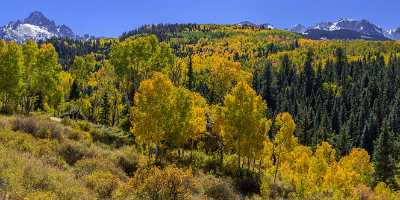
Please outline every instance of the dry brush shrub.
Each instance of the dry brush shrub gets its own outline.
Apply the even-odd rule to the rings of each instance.
[[[0,178],[1,188],[9,195],[10,199],[36,199],[33,197],[42,197],[46,199],[45,197],[50,197],[47,199],[71,199],[76,200],[80,199],[84,200],[89,199],[94,199],[94,196],[91,195],[88,189],[79,180],[72,178],[74,177],[71,173],[50,166],[27,153],[26,154],[0,146]]]
[[[125,146],[115,151],[115,153],[111,156],[111,160],[121,169],[129,176],[133,176],[135,171],[138,169],[141,162],[145,162],[142,157],[138,154],[136,149],[132,146]]]
[[[39,118],[35,117],[29,117],[25,118],[21,117],[16,117],[12,122],[12,130],[15,131],[19,131],[31,134],[35,137],[44,139],[47,138],[56,139],[61,140],[63,136],[63,131],[61,127],[55,124]]]
[[[82,140],[83,141],[91,141],[92,139],[89,133],[82,131],[73,129],[69,127],[65,127],[65,126],[57,122],[53,122],[46,118],[42,117],[15,117],[11,122],[11,129],[14,131],[19,131],[27,133],[32,135],[37,138],[46,139],[55,139],[59,141],[63,141],[66,138],[78,141]]]
[[[65,129],[66,135],[72,135],[67,138],[75,140],[80,140],[85,139],[81,137],[86,137],[94,142],[98,142],[103,143],[108,145],[112,145],[116,147],[120,147],[126,145],[130,145],[134,144],[134,140],[132,134],[124,131],[118,128],[109,127],[98,125],[85,121],[80,120],[76,121],[68,118],[64,118],[61,123],[66,126]],[[70,132],[72,134],[66,134]]]
[[[8,120],[4,118],[0,117],[0,130],[4,130],[9,128],[10,124]]]
[[[113,192],[118,186],[120,182],[120,179],[116,176],[110,172],[102,171],[95,171],[95,172],[91,174],[84,177],[85,182],[88,188],[89,188],[96,193],[98,198],[103,199],[109,199],[111,196]]]
[[[203,189],[204,195],[208,198],[206,199],[221,200],[239,200],[240,198],[238,194],[235,190],[233,186],[232,180],[226,179],[217,178],[211,175],[207,175],[201,174],[198,177],[199,182]]]
[[[92,141],[92,139],[91,135],[87,132],[86,132],[79,130],[74,129],[69,127],[65,127],[63,130],[64,136],[69,139],[77,141],[81,141],[90,142]]]
[[[40,192],[34,192],[30,193],[26,196],[24,200],[56,200],[58,199],[57,195],[52,192],[44,192],[38,191]]]
[[[262,196],[269,199],[280,199],[280,198],[284,199],[288,199],[289,195],[289,194],[294,192],[294,188],[289,184],[285,183],[285,182],[278,179],[275,181],[273,181],[274,177],[269,175],[266,175],[262,177],[262,183],[260,188]]]
[[[10,131],[0,131],[0,145],[7,148],[11,149],[16,150],[22,153],[28,153],[33,156],[40,159],[47,164],[60,169],[66,169],[66,164],[61,157],[57,154],[57,148],[58,142],[54,140],[41,139],[37,139],[29,134],[21,133],[17,133]]]
[[[98,157],[95,157],[91,158],[87,158],[77,161],[74,166],[74,173],[75,173],[77,177],[82,177],[89,176],[97,172],[105,172],[110,173],[114,175],[119,179],[124,180],[127,178],[124,172],[119,168],[110,160]]]
[[[113,197],[116,199],[140,199],[157,200],[161,199],[166,200],[182,200],[191,199],[192,194],[195,184],[192,173],[188,170],[184,171],[174,166],[169,166],[163,170],[156,167],[149,169],[141,169],[136,172],[134,177],[125,184],[121,185],[115,192]]]
[[[83,143],[67,140],[65,140],[58,148],[58,152],[63,159],[70,165],[74,165],[77,161],[86,158],[94,157],[98,154],[97,153],[94,149],[90,149],[88,145]]]

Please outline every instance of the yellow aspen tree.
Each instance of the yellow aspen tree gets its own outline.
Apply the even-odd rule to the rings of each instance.
[[[205,110],[207,106],[204,99],[200,96],[186,89],[174,87],[171,81],[164,75],[160,73],[155,73],[151,79],[142,81],[135,97],[135,105],[132,111],[132,120],[133,126],[132,131],[140,141],[150,144],[154,144],[158,147],[168,147],[172,149],[180,147],[191,139],[197,138],[199,134],[205,132],[206,126]]]
[[[274,170],[273,174],[274,178],[274,182],[275,182],[277,177],[279,168],[282,163],[286,158],[291,151],[298,145],[298,141],[294,134],[295,129],[296,125],[291,115],[290,114],[285,112],[286,113],[279,113],[275,120],[275,124],[278,128],[278,132],[275,136],[273,144],[273,158]]]
[[[336,163],[336,150],[327,142],[322,142],[322,143],[318,145],[313,155],[311,162],[311,167],[309,173],[309,180],[313,185],[310,186],[309,191],[310,193],[315,194],[321,194],[322,190],[321,186],[323,182],[323,178],[326,173],[328,169],[332,164]]]
[[[400,197],[400,191],[392,191],[384,182],[380,182],[375,186],[374,190],[375,198],[381,200],[398,200]]]
[[[131,100],[134,98],[136,90],[137,90],[141,81],[150,77],[154,71],[162,71],[165,67],[173,65],[175,58],[169,46],[164,43],[160,43],[155,35],[147,35],[149,36],[135,37],[130,37],[112,46],[110,56],[111,63],[115,66],[115,71],[124,88],[126,93],[125,96]]]
[[[365,185],[369,185],[371,184],[372,176],[375,170],[373,165],[370,161],[370,156],[369,156],[367,151],[363,149],[359,148],[353,148],[349,155],[345,156],[340,159],[339,164],[341,166],[351,174],[353,175],[349,177],[354,185],[355,186],[361,184]]]
[[[33,70],[33,78],[34,76],[33,85],[33,90],[42,102],[38,102],[44,107],[41,109],[47,109],[55,107],[57,103],[56,96],[61,97],[57,93],[57,86],[59,83],[59,73],[61,72],[61,68],[58,62],[58,55],[53,45],[49,44],[45,44],[40,47],[35,68]]]
[[[20,46],[14,42],[8,43],[0,40],[0,93],[1,97],[0,98],[4,106],[8,105],[12,101],[15,103],[19,95],[23,83],[22,81],[22,77],[24,69],[23,60],[23,55],[22,50]]]
[[[302,145],[298,145],[288,154],[286,158],[282,163],[279,170],[281,179],[286,182],[291,184],[293,187],[297,196],[300,198],[304,198],[306,194],[306,190],[307,190],[314,185],[310,181],[310,170],[312,163],[312,151],[307,147]]]
[[[173,92],[173,85],[166,77],[161,74],[155,74],[151,79],[145,80],[141,82],[137,95],[135,97],[135,105],[133,109],[133,126],[132,131],[135,135],[139,141],[153,143],[157,145],[160,145],[162,141],[166,139],[166,134],[167,124],[164,122],[168,122],[170,117],[172,101],[170,97]]]
[[[265,118],[266,104],[247,83],[241,81],[235,86],[229,94],[225,96],[224,105],[222,109],[223,123],[222,127],[223,139],[226,144],[230,144],[232,149],[238,154],[238,168],[240,168],[240,161],[241,155],[251,159],[257,158],[257,155],[261,155],[262,153],[264,142],[267,138],[267,134],[271,125],[271,121]]]
[[[355,188],[363,186],[369,186],[371,182],[374,171],[374,167],[370,161],[370,157],[365,150],[356,148],[351,151],[349,155],[343,156],[339,162],[333,162],[326,172],[323,178],[324,180],[322,185],[323,191],[331,193],[335,198],[339,198],[351,196],[356,197],[359,195]]]
[[[27,113],[29,113],[33,107],[33,104],[36,98],[34,92],[33,88],[34,74],[33,75],[35,66],[36,67],[38,52],[39,54],[39,48],[36,42],[29,40],[23,45],[22,46],[23,53],[24,57],[24,62],[25,68],[23,73],[24,87],[22,98],[22,106],[23,110]]]
[[[170,98],[173,98],[172,112],[173,112],[171,117],[169,120],[169,132],[170,132],[169,136],[168,141],[171,141],[171,147],[176,148],[180,147],[186,143],[190,140],[193,141],[200,137],[200,134],[206,131],[205,123],[206,125],[205,110],[207,105],[205,100],[199,95],[190,91],[190,90],[183,88],[175,88],[173,96]]]
[[[222,103],[226,94],[241,81],[249,82],[252,77],[251,73],[245,72],[247,71],[242,70],[241,64],[238,62],[231,61],[226,58],[222,56],[213,56],[205,61],[203,61],[209,70],[209,73],[206,78],[206,84],[210,91],[212,97],[211,102],[216,103]]]

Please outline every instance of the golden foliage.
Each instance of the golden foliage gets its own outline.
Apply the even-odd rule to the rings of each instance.
[[[179,147],[191,139],[197,138],[201,133],[205,132],[206,126],[205,110],[207,106],[206,102],[201,96],[191,92],[187,89],[175,87],[167,77],[160,73],[155,73],[152,78],[144,81],[140,85],[138,92],[135,97],[135,105],[133,109],[133,126],[132,131],[141,141],[160,145],[162,141],[168,143],[172,147]]]
[[[258,96],[252,88],[245,82],[241,81],[233,88],[229,94],[225,96],[224,105],[221,109],[221,114],[223,117],[221,129],[222,136],[226,145],[236,151],[239,156],[245,156],[251,159],[259,159],[263,148],[264,142],[267,138],[267,134],[271,126],[271,121],[264,117],[267,106],[260,96]]]
[[[366,151],[362,149],[354,149],[347,155],[337,161],[336,152],[329,143],[323,142],[313,151],[308,147],[298,144],[297,139],[293,134],[296,126],[290,114],[286,113],[282,113],[277,116],[275,121],[278,131],[272,143],[265,145],[264,152],[264,157],[266,170],[263,179],[262,192],[265,196],[276,197],[277,193],[276,187],[286,188],[287,194],[295,199],[358,199],[365,195],[369,198],[376,198],[390,199],[394,198],[395,193],[381,184],[378,185],[374,192],[369,191],[369,187],[372,183],[372,176],[374,172],[374,168]]]

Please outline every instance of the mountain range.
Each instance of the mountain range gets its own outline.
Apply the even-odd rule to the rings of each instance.
[[[83,39],[87,39],[90,37],[87,35],[83,36],[83,37],[76,34],[72,31],[72,29],[65,25],[57,25],[54,21],[50,20],[42,13],[38,11],[33,11],[28,17],[23,20],[12,21],[5,25],[0,28],[0,38],[7,40],[13,40],[19,42],[23,42],[27,40],[33,40],[37,41],[42,40],[46,40],[55,37],[62,38]]]
[[[354,39],[377,40],[400,40],[400,28],[389,30],[384,30],[378,26],[364,19],[360,20],[342,19],[332,22],[323,22],[307,27],[301,24],[298,24],[286,30],[300,34],[307,38],[319,40],[330,39],[337,39],[350,40]],[[53,21],[49,19],[42,13],[38,11],[33,11],[28,17],[23,20],[12,21],[0,28],[0,39],[13,40],[19,42],[23,42],[27,40],[46,40],[54,37],[63,38],[68,38],[86,40],[90,38],[94,38],[88,35],[80,36],[74,33],[71,28],[65,25],[58,25]],[[256,24],[249,21],[245,21],[235,24],[241,26],[253,26],[266,29],[276,29],[273,25],[268,23],[262,24]]]
[[[355,39],[374,40],[400,40],[400,28],[391,30],[384,30],[378,26],[364,19],[360,20],[355,20],[343,18],[333,22],[324,22],[318,23],[312,26],[307,27],[301,24],[298,24],[289,29],[285,29],[289,31],[300,34],[307,38],[317,40],[334,39],[351,40]],[[258,25],[248,21],[247,21],[236,24],[236,25],[245,26],[255,26],[260,28],[264,28],[275,29],[273,25],[267,23],[268,27],[267,27],[262,24]]]
[[[298,33],[303,35],[308,38],[313,39],[355,39],[378,40],[400,40],[400,28],[392,30],[384,30],[378,26],[364,19],[360,20],[345,19],[341,19],[333,22],[322,22],[310,27],[306,27],[300,24],[293,26],[289,31]]]
[[[275,29],[275,27],[271,24],[267,23],[263,24],[260,24],[258,25],[249,21],[244,21],[239,23],[238,23],[235,25],[242,26],[251,26],[258,27],[266,29]]]

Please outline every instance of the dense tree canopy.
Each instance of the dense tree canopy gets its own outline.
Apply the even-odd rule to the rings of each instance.
[[[133,108],[133,126],[132,131],[140,140],[151,144],[155,144],[159,147],[177,148],[182,147],[186,143],[199,137],[201,133],[205,132],[206,126],[205,110],[207,105],[204,99],[200,96],[186,89],[174,87],[172,83],[166,76],[156,72],[151,78],[142,82],[135,97],[135,105]]]

